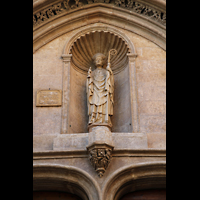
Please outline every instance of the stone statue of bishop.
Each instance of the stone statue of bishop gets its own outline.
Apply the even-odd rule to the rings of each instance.
[[[105,63],[106,59],[105,55],[101,53],[97,53],[92,58],[96,68],[93,72],[90,66],[87,77],[86,85],[87,99],[88,111],[89,119],[88,126],[95,125],[103,125],[107,126],[112,127],[111,118],[113,114],[113,107],[114,103],[113,99],[114,95],[114,78],[113,73],[110,67],[110,61],[108,58],[108,63],[106,69],[102,68]]]

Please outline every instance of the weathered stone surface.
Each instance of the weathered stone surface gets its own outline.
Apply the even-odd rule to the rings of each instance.
[[[85,150],[87,145],[88,147],[94,143],[95,143],[99,144],[104,143],[114,146],[114,149],[143,149],[148,148],[147,142],[147,135],[144,133],[111,133],[107,131],[101,129],[101,130],[97,132],[72,134],[67,134],[57,135],[57,136],[54,140],[53,145],[53,149],[56,150]]]
[[[53,150],[85,150],[85,149],[88,144],[88,133],[81,133],[77,134],[65,134],[59,135],[54,139],[53,146]]]
[[[140,118],[140,130],[141,132],[154,133],[166,133],[166,115],[141,115]]]
[[[139,111],[142,116],[142,114],[155,115],[162,115],[166,114],[166,102],[164,101],[154,101],[148,100],[150,101],[143,101],[140,103],[139,104]]]
[[[115,148],[116,149],[143,149],[148,148],[147,143],[147,137],[145,133],[112,133],[113,139],[113,145]]]
[[[90,128],[91,129],[89,133],[88,134],[88,145],[92,145],[94,143],[102,144],[104,143],[112,145],[113,144],[112,139],[113,141],[112,134],[109,127],[103,126],[95,126]]]
[[[138,87],[142,87],[146,86],[144,87],[153,86],[162,86],[166,87],[166,75],[164,71],[163,70],[163,74],[154,73],[150,74],[138,73],[137,75],[137,79]]]
[[[62,76],[61,74],[59,75],[48,75],[50,76],[44,75],[33,75],[33,85],[34,89],[38,90],[41,89],[48,89],[46,88],[55,89],[62,89]]]
[[[69,110],[69,122],[68,133],[84,133],[88,132],[87,128],[88,120],[87,112],[86,89],[86,82],[87,76],[78,72],[72,67],[71,66],[70,73],[70,90],[74,92],[72,92],[70,93]]]
[[[60,134],[61,118],[61,107],[37,107],[37,109],[35,109],[33,119],[33,131],[34,135],[43,135],[48,134],[46,135],[55,134]]]
[[[112,131],[113,132],[132,132],[133,127],[132,124],[131,111],[130,106],[131,104],[130,99],[131,101],[130,94],[130,81],[128,77],[129,77],[129,68],[127,65],[126,67],[123,71],[119,73],[114,76],[115,83],[114,102],[115,103],[113,112],[114,114],[111,119],[113,124]]]
[[[33,151],[35,151],[33,152],[38,151],[53,150],[53,141],[57,135],[55,134],[53,135],[37,135],[33,136]]]
[[[161,101],[166,101],[166,87],[160,86],[162,87],[156,86],[158,87],[154,86],[156,87],[148,86],[150,87],[146,86],[148,87],[143,87],[142,89],[141,86],[138,90],[138,98],[142,101],[152,100],[156,101],[159,100],[157,101],[163,100]]]
[[[147,133],[148,141],[148,148],[155,148],[166,149],[166,133]]]
[[[153,60],[147,59],[149,60],[136,59],[136,67],[137,73],[148,73],[153,74],[153,73],[155,74],[166,75],[166,59],[157,60]]]
[[[143,60],[155,60],[153,61],[159,60],[163,60],[161,59],[165,60],[166,58],[166,52],[160,48],[158,47],[139,47],[137,48],[138,56],[139,58]]]

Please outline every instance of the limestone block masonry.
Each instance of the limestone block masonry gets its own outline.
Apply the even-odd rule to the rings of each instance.
[[[125,194],[139,190],[166,188],[166,43],[166,4],[165,0],[83,0],[33,0],[33,7],[33,191],[52,191],[65,192],[77,195],[83,200],[120,200]],[[103,74],[107,68],[115,81],[107,85],[106,77],[96,80],[104,82],[96,84],[100,89],[96,94],[101,95],[108,95],[111,104],[105,104],[104,98],[99,105],[96,97],[88,105],[86,81],[89,76],[99,61],[91,58],[98,53],[104,54],[106,62],[101,65]],[[99,106],[99,113],[106,115],[99,118],[98,111],[93,117],[92,112],[88,114],[88,109],[96,111],[92,106]],[[109,85],[110,92],[105,94],[99,86]],[[110,49],[116,49],[116,55],[108,57]]]

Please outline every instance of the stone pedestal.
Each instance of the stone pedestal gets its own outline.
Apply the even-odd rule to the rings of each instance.
[[[88,142],[88,146],[86,147],[89,153],[89,159],[92,165],[97,172],[100,178],[101,177],[102,177],[111,160],[112,156],[112,152],[114,148],[112,140],[112,134],[109,126],[105,126],[101,125],[102,126],[96,126],[94,125],[89,127]]]
[[[88,127],[89,128],[88,139],[88,144],[89,146],[94,143],[97,144],[97,143],[100,144],[105,143],[111,145],[113,145],[112,138],[111,127],[109,126],[101,125],[95,126],[97,125],[90,125],[92,126]]]

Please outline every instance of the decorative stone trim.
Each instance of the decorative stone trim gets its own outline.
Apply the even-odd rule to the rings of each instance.
[[[105,200],[109,200],[113,199],[116,200],[121,199],[122,195],[123,195],[129,192],[133,192],[137,190],[141,190],[153,188],[166,188],[166,161],[156,161],[152,162],[146,162],[135,164],[130,164],[129,166],[125,166],[113,172],[104,182],[101,187],[103,188],[102,193],[102,199]]]
[[[87,149],[89,153],[89,159],[92,165],[98,174],[100,178],[102,177],[106,170],[112,158],[112,152],[114,147],[110,145],[106,144],[95,144],[95,143],[88,147],[87,148]]]
[[[87,150],[83,150],[65,151],[58,151],[53,150],[49,151],[41,151],[33,152],[33,160],[40,160],[53,159],[57,159],[82,158],[88,158],[88,154]],[[131,150],[121,149],[116,149],[112,151],[112,157],[166,157],[166,149],[135,149]]]
[[[85,6],[89,4],[99,3],[115,5],[115,6],[126,9],[147,17],[148,19],[153,20],[165,26],[166,26],[166,13],[163,12],[152,7],[136,1],[134,0],[128,0],[127,2],[124,0],[115,0],[114,3],[109,0],[87,0],[87,3],[80,2],[82,1],[80,0],[65,0],[61,2],[51,6],[33,15],[33,27],[35,27],[62,13],[67,12],[71,10],[81,8],[79,7]]]
[[[70,190],[70,193],[75,194],[84,200],[102,200],[101,197],[101,190],[95,179],[88,173],[82,169],[72,166],[57,164],[37,163],[39,164],[33,164],[33,191],[44,190],[42,191],[48,190],[46,191],[60,190],[58,191],[69,192]]]

